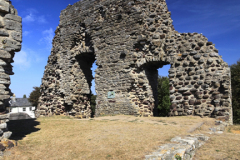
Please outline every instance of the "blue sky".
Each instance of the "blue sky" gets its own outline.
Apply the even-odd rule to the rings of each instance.
[[[52,39],[54,35],[54,32],[59,23],[59,18],[61,10],[65,9],[68,4],[73,4],[79,0],[12,0],[12,3],[18,11],[18,15],[23,18],[23,37],[22,50],[16,53],[14,58],[13,69],[15,75],[11,76],[11,83],[10,87],[13,93],[15,93],[17,97],[22,97],[25,93],[28,97],[34,86],[40,86],[45,66],[47,63],[48,56],[50,55]],[[172,14],[173,23],[176,30],[180,32],[196,32],[201,33],[214,43],[225,61],[230,65],[236,63],[240,58],[240,0],[192,0],[167,0],[168,7]],[[159,74],[164,76],[168,75],[169,66],[159,69]],[[94,92],[94,87],[92,89]]]

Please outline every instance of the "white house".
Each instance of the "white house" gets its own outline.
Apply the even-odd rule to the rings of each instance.
[[[13,115],[17,113],[23,113],[28,115],[32,118],[35,118],[35,112],[34,114],[35,108],[30,102],[29,102],[27,98],[17,98],[13,97],[11,101],[10,99],[10,105],[9,109],[10,115]]]

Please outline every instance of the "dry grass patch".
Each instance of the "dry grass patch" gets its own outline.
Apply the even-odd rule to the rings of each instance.
[[[240,125],[235,125],[227,128],[223,134],[216,134],[210,135],[210,140],[205,143],[196,153],[195,160],[224,160],[222,159],[229,160],[235,160],[240,159]]]
[[[157,149],[158,146],[168,143],[170,139],[178,135],[187,135],[189,130],[201,121],[209,122],[210,123],[214,121],[213,119],[196,117],[183,117],[161,118],[158,117],[144,118],[129,116],[118,116],[102,117],[93,119],[83,120],[74,119],[67,117],[56,116],[54,117],[40,118],[36,120],[40,123],[37,127],[41,130],[27,135],[26,137],[18,141],[19,145],[11,150],[12,155],[4,157],[4,159],[16,160],[45,159],[51,160],[52,159],[72,159],[90,159],[143,159],[146,154],[148,154]]]

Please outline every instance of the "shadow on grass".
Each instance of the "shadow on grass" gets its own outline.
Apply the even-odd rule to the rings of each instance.
[[[22,140],[25,136],[26,138],[26,135],[33,133],[31,132],[36,132],[40,130],[41,129],[39,129],[35,127],[41,123],[35,120],[37,119],[22,119],[20,120],[11,120],[8,122],[7,123],[8,130],[12,132],[12,136],[8,139],[15,140]]]

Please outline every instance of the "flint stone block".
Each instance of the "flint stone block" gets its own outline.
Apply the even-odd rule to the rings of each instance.
[[[200,105],[201,104],[201,100],[196,100],[194,104],[196,105]]]
[[[4,151],[6,148],[1,142],[0,145],[0,151]]]
[[[218,57],[218,53],[210,53],[210,57]]]
[[[193,93],[189,92],[184,92],[183,95],[191,95]]]
[[[14,147],[14,143],[12,141],[8,141],[8,149],[13,148]]]
[[[7,14],[7,16],[6,14],[4,18],[7,19],[12,20],[18,22],[22,23],[20,22],[22,22],[22,18],[20,16],[11,14]]]
[[[204,61],[205,60],[201,59],[199,61],[200,64],[204,63]]]
[[[178,116],[178,111],[174,111],[174,115],[177,116]]]
[[[212,60],[214,59],[210,58],[206,61],[210,64],[214,61]]]
[[[154,34],[152,38],[155,39],[160,39],[160,35],[156,34],[155,35]]]
[[[1,20],[0,23],[0,28],[4,28],[3,22]]]
[[[0,11],[3,12],[9,12],[9,3],[3,0],[0,0]]]
[[[193,71],[190,71],[189,74],[189,76],[191,76],[195,74],[197,72]]]
[[[196,100],[191,100],[193,99],[189,100],[189,105],[194,105],[195,101]]]
[[[7,127],[7,123],[4,123],[0,124],[0,129],[6,129]]]
[[[184,92],[189,90],[189,88],[182,87],[184,88],[181,88],[177,91]]]
[[[11,98],[10,97],[10,95],[0,95],[0,100],[3,100]]]
[[[11,132],[7,131],[9,132],[4,132],[2,138],[9,139],[11,137],[12,133],[13,132]]]
[[[9,33],[5,30],[4,29],[0,29],[0,36],[4,36],[8,37],[9,35]]]
[[[207,57],[208,57],[208,54],[205,54],[202,56]]]
[[[216,91],[215,91],[211,94],[216,95],[220,94],[220,92]]]
[[[0,84],[0,89],[6,89],[6,86],[2,84]]]
[[[171,77],[175,77],[175,74],[169,74],[170,79]]]
[[[8,64],[6,62],[0,59],[0,66],[6,66]],[[0,77],[1,79],[1,75]]]
[[[196,90],[198,89],[193,88],[189,91],[194,92],[198,91]]]
[[[0,58],[4,59],[8,59],[12,58],[12,55],[8,52],[4,50],[0,50]],[[1,43],[1,42],[0,41],[0,43]]]
[[[188,96],[184,96],[184,100],[188,100],[190,98]]]
[[[209,98],[209,95],[204,95],[203,98],[205,99]]]
[[[2,41],[4,42],[2,42],[4,47],[6,51],[16,51],[17,52],[21,50],[21,43],[10,39],[8,38],[7,38]]]
[[[198,42],[198,46],[202,47],[203,45],[204,47],[204,42]]]
[[[22,42],[22,33],[21,32],[17,32],[13,31],[11,34],[11,37],[15,40],[21,42]]]
[[[172,109],[176,108],[178,106],[176,105],[178,104],[174,103],[169,107]]]
[[[227,95],[223,95],[222,98],[225,99],[229,98],[229,97],[228,93]]]
[[[207,45],[208,46],[214,44],[211,42],[207,42],[206,46]]]
[[[0,84],[11,84],[10,81],[11,80],[1,79],[0,80]]]
[[[6,19],[4,20],[5,26],[5,28],[9,30],[14,30],[18,32],[22,32],[22,24],[19,22],[17,22],[12,20]]]
[[[209,85],[205,84],[204,85],[203,83],[202,88],[205,89],[209,88]]]
[[[194,59],[198,60],[199,59],[201,58],[201,55],[194,55],[194,57],[193,55]]]
[[[0,91],[0,95],[5,95],[9,94],[9,91],[1,90]]]
[[[199,52],[195,51],[192,51],[191,50],[190,55],[195,55]]]

